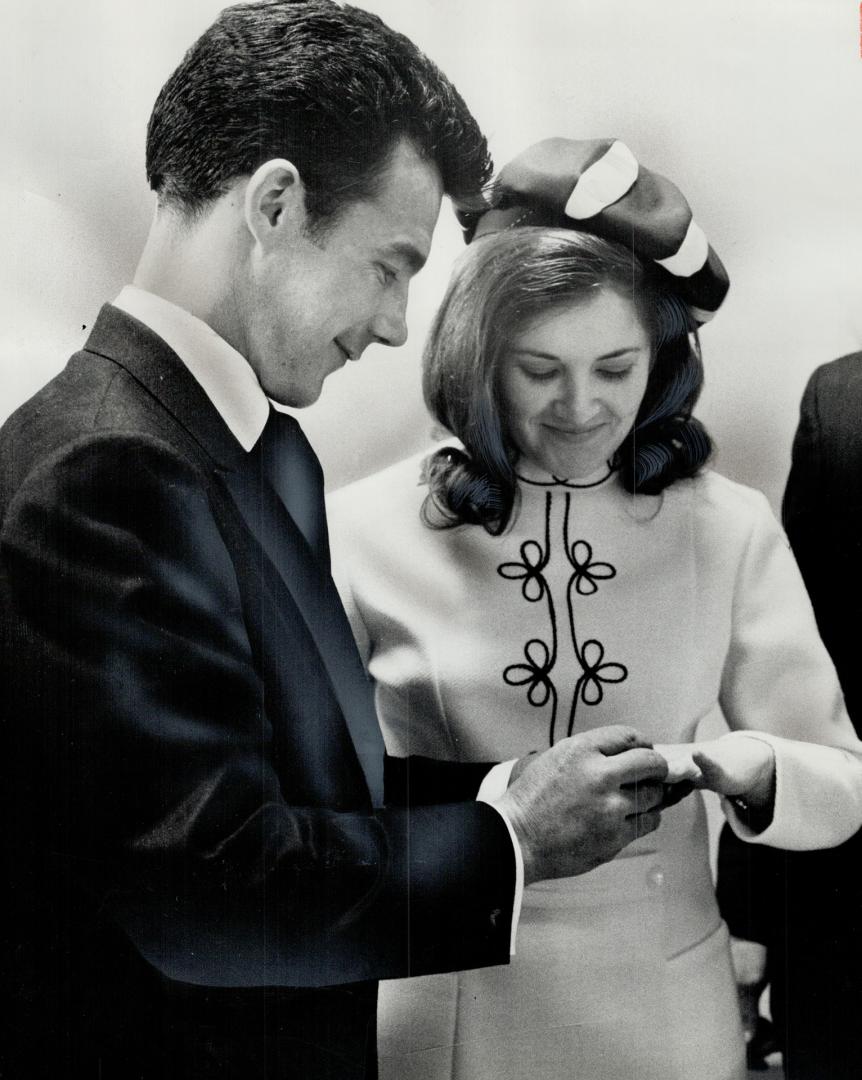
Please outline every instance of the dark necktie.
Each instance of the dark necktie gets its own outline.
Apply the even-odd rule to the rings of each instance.
[[[329,549],[323,490],[323,473],[315,453],[296,420],[288,414],[271,409],[260,442],[261,461],[264,473],[320,563],[329,570]]]
[[[372,691],[367,680],[349,625],[329,574],[330,561],[323,489],[323,474],[318,459],[296,420],[288,414],[272,409],[259,442],[252,453],[259,456],[261,471],[303,535],[319,566],[323,569],[321,597],[327,597],[322,605],[313,605],[325,621],[313,632],[336,690],[351,737],[365,775],[374,806],[382,806],[384,745],[377,718]],[[301,575],[293,580],[293,590],[303,588]],[[311,614],[306,603],[306,619]]]

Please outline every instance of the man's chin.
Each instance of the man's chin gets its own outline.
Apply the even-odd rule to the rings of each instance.
[[[292,386],[288,387],[282,386],[273,388],[263,387],[268,398],[277,405],[292,408],[306,408],[316,403],[320,398],[323,387],[323,379],[313,385]]]
[[[292,395],[288,398],[282,399],[268,395],[275,404],[288,408],[299,409],[306,408],[316,403],[322,394],[320,389],[315,394],[305,394],[301,396],[296,395]]]

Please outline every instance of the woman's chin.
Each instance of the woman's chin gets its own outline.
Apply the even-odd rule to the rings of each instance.
[[[609,465],[603,460],[599,461],[582,462],[562,461],[556,463],[551,471],[552,475],[578,484],[587,484],[600,479],[607,475]]]

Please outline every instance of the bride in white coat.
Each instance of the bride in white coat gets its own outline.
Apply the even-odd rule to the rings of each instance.
[[[732,828],[745,840],[787,848],[831,846],[852,835],[862,823],[861,752],[787,542],[762,495],[703,468],[711,443],[691,412],[703,380],[695,329],[720,305],[728,279],[675,186],[637,165],[620,143],[551,141],[532,148],[502,171],[495,208],[484,215],[447,291],[425,353],[425,393],[433,414],[460,442],[441,448],[427,461],[410,460],[338,492],[329,504],[334,566],[352,624],[377,687],[377,704],[390,754],[502,763],[488,778],[504,791],[510,768],[529,768],[529,754],[571,733],[617,722],[627,722],[664,747],[675,777],[717,790]],[[381,1077],[400,1080],[729,1080],[744,1077],[744,1053],[725,931],[712,892],[703,801],[698,793],[665,811],[660,830],[630,845],[616,860],[585,875],[527,887],[511,966],[398,982],[382,989],[380,1038]],[[694,728],[706,716],[722,715],[731,733],[693,750]]]

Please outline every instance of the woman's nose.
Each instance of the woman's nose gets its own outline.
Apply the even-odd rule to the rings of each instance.
[[[569,378],[562,381],[554,404],[558,416],[576,423],[590,419],[595,412],[596,407],[594,390],[589,381]]]

